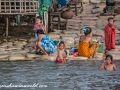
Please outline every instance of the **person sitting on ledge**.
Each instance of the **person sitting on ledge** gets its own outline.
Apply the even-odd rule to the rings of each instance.
[[[98,49],[99,45],[100,44],[95,43],[97,44],[93,44],[92,39],[90,36],[90,34],[92,31],[90,27],[86,27],[84,30],[84,34],[86,35],[81,35],[79,41],[78,52],[78,56],[81,56],[88,57],[88,58],[92,56],[93,58],[96,57],[96,53]]]
[[[54,53],[56,50],[56,48],[53,41],[51,41],[53,40],[49,38],[51,37],[46,36],[43,30],[42,29],[38,29],[40,30],[37,30],[38,39],[37,44],[38,49],[39,49],[45,54],[43,55],[48,55]]]

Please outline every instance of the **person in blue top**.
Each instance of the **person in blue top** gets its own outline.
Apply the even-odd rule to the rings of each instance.
[[[45,54],[43,55],[48,55],[54,53],[56,51],[56,47],[54,43],[50,37],[46,36],[42,29],[38,29],[40,30],[37,30],[38,39],[37,44],[38,48]]]

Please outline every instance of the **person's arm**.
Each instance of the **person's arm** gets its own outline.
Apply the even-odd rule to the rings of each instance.
[[[102,64],[99,68],[99,70],[102,70],[105,66],[105,62],[103,63]]]
[[[36,32],[37,31],[37,27],[35,23],[33,30]]]
[[[42,36],[40,35],[38,35],[38,42],[41,42],[42,38]]]
[[[118,70],[117,69],[115,65],[114,63],[113,68],[114,70]]]
[[[89,43],[91,47],[92,44],[92,39],[91,37]]]

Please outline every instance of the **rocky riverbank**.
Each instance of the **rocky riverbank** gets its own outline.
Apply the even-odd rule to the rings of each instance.
[[[94,15],[92,11],[96,9],[94,9],[94,4],[88,3],[83,5],[84,9],[83,12],[78,14],[78,16],[75,16],[71,19],[67,20],[67,30],[63,30],[63,31],[54,29],[54,32],[49,33],[48,35],[54,40],[61,40],[61,39],[65,41],[66,43],[67,49],[76,48],[77,48],[79,40],[79,36],[83,34],[83,29],[86,27],[91,27],[92,29],[92,35],[93,41],[99,40],[99,42],[104,42],[104,28],[107,23],[107,18],[110,17],[114,17],[115,21],[116,29],[117,29],[116,40],[116,49],[108,52],[106,53],[112,54],[115,60],[120,60],[120,30],[120,24],[119,26],[120,20],[120,16],[119,14],[115,16],[101,16],[102,11],[105,6],[105,4],[103,1],[102,3],[98,3],[97,6],[100,8],[96,8],[100,11],[94,13]],[[55,53],[49,56],[43,56],[34,54],[35,50],[35,40],[33,36],[33,34],[28,35],[28,32],[26,36],[25,34],[25,37],[19,37],[14,39],[14,37],[8,40],[3,38],[3,41],[5,42],[1,42],[0,47],[0,61],[8,61],[25,60],[48,60],[55,61],[57,55]],[[103,60],[104,56],[104,52],[102,53],[98,53],[97,56],[98,56],[97,58],[89,59],[86,57],[75,57],[72,55],[68,55],[68,57],[67,58],[71,60]]]

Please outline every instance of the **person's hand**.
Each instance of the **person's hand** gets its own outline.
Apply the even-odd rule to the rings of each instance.
[[[103,64],[106,65],[106,61],[104,60]]]
[[[41,28],[37,27],[37,30]]]

